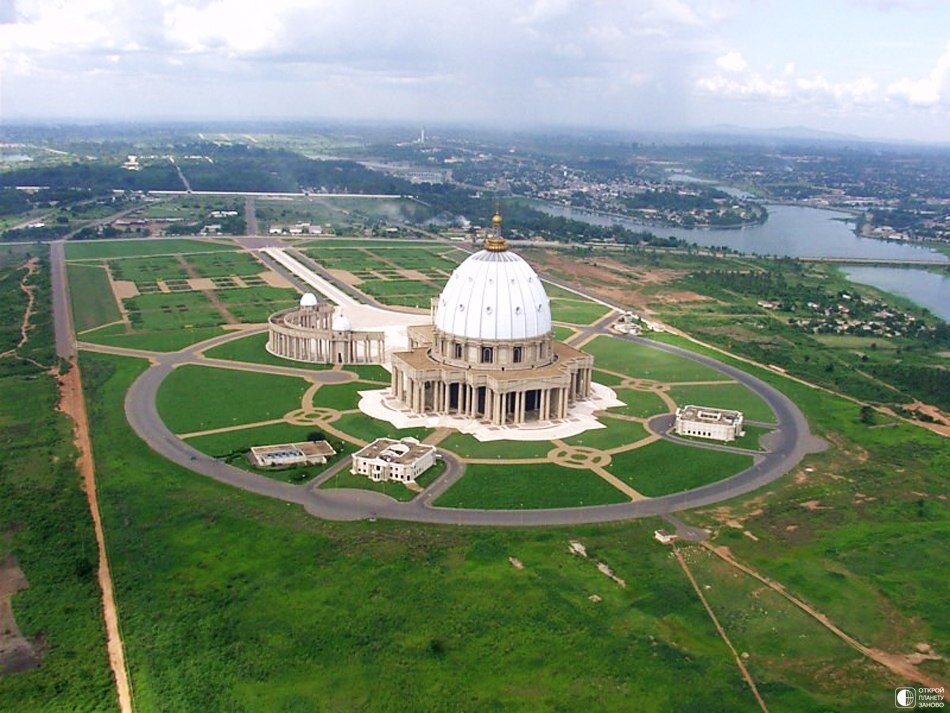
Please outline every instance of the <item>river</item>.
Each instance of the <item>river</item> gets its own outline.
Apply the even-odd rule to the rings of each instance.
[[[805,207],[771,204],[767,206],[770,215],[764,224],[732,229],[688,229],[646,225],[629,219],[619,218],[544,202],[534,201],[532,205],[546,213],[604,226],[620,224],[633,230],[648,230],[661,237],[671,236],[707,247],[725,246],[744,253],[777,256],[924,260],[936,262],[947,262],[950,258],[934,250],[923,246],[858,237],[854,234],[851,224],[844,221],[848,214],[836,211]]]
[[[840,268],[851,281],[872,286],[882,290],[903,296],[926,308],[945,321],[950,321],[950,279],[946,272],[937,273],[922,269],[890,267],[845,265]]]

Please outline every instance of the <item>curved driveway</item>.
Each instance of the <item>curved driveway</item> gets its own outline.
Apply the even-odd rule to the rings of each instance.
[[[212,360],[198,359],[198,352],[251,332],[243,331],[199,343],[179,352],[148,355],[154,363],[132,385],[125,398],[125,413],[133,429],[152,449],[168,459],[198,473],[257,494],[301,505],[311,514],[328,520],[350,520],[375,518],[448,524],[502,526],[550,525],[607,522],[667,514],[686,509],[714,504],[758,489],[790,471],[806,454],[822,450],[826,444],[812,436],[802,413],[786,396],[760,379],[714,359],[673,346],[631,336],[617,337],[696,361],[739,381],[766,401],[776,415],[777,428],[772,437],[771,451],[755,457],[754,465],[735,476],[688,491],[639,501],[612,505],[553,509],[507,510],[484,510],[440,508],[431,504],[464,473],[464,465],[453,454],[441,451],[448,464],[444,474],[412,502],[401,503],[373,491],[349,489],[318,489],[319,485],[347,465],[341,462],[308,484],[294,485],[278,482],[218,461],[193,448],[170,431],[159,416],[156,404],[157,391],[165,377],[178,365],[194,363],[223,367]],[[351,375],[330,371],[311,371],[290,367],[247,364],[249,370],[297,375],[327,383],[347,381]],[[226,362],[230,368],[242,368],[234,362]]]

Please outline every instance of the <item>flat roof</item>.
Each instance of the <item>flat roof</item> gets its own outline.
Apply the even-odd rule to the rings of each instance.
[[[355,453],[354,457],[373,459],[378,459],[401,464],[412,463],[436,449],[434,446],[386,438],[378,438]]]
[[[744,417],[741,411],[722,409],[694,405],[688,405],[678,409],[677,414],[680,418],[691,421],[696,421],[706,423],[722,423],[731,425]]]

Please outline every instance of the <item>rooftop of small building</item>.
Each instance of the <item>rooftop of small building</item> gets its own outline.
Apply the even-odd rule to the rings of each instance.
[[[684,420],[704,422],[705,423],[721,423],[730,425],[743,418],[742,412],[740,411],[693,405],[687,405],[677,410],[677,415]]]
[[[415,461],[435,450],[434,446],[419,443],[413,439],[398,440],[389,438],[378,438],[365,446],[354,454],[354,457],[373,459],[379,459],[394,463],[407,464]]]

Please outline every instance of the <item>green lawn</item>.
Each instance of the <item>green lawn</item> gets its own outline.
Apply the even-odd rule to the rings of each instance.
[[[330,457],[327,463],[280,469],[263,469],[252,467],[245,456],[252,446],[270,445],[306,441],[313,434],[320,431],[319,427],[293,425],[282,423],[190,438],[186,440],[190,445],[210,456],[225,460],[235,466],[280,481],[294,483],[304,482],[313,478],[335,463],[341,458],[355,450],[354,445],[331,436],[328,440],[335,450],[337,455]]]
[[[121,316],[109,283],[105,269],[97,267],[71,264],[66,267],[75,330],[78,332],[119,320]]]
[[[186,365],[172,371],[158,390],[157,403],[159,414],[171,430],[177,433],[186,433],[279,418],[288,412],[300,407],[302,396],[310,385],[306,380],[293,377],[192,365]]]
[[[169,238],[133,240],[115,240],[87,242],[68,242],[66,246],[66,257],[70,260],[123,257],[179,253],[234,251],[236,246],[201,240]]]
[[[593,381],[611,387],[619,385],[623,380],[623,378],[601,370],[595,369],[593,371]]]
[[[729,380],[726,376],[710,368],[685,358],[670,354],[650,347],[605,336],[598,336],[583,349],[594,356],[596,366],[637,378],[644,378],[664,382],[691,381],[718,381]]]
[[[679,406],[696,405],[726,409],[738,410],[743,412],[745,419],[767,422],[775,422],[775,416],[766,403],[754,393],[739,383],[727,383],[714,385],[680,386],[671,388],[669,394]]]
[[[227,308],[232,315],[243,323],[266,323],[271,314],[280,310],[298,305],[298,295],[295,290],[291,289],[268,287],[251,287],[235,289],[222,289],[217,291],[218,298]]]
[[[607,428],[590,430],[581,434],[564,439],[564,442],[570,445],[601,449],[611,449],[635,442],[645,438],[648,434],[644,426],[638,423],[608,418],[603,418],[601,421]]]
[[[267,269],[264,265],[247,252],[238,252],[222,253],[200,254],[189,255],[186,260],[201,277],[215,277],[236,275],[241,276],[257,275]]]
[[[137,331],[129,334],[125,333],[123,325],[114,325],[81,335],[80,340],[92,343],[162,352],[178,351],[199,342],[222,334],[226,331],[218,327],[199,328],[174,331]]]
[[[628,497],[590,471],[565,468],[557,465],[545,463],[513,465],[468,465],[462,478],[435,501],[434,505],[444,507],[490,509],[527,509],[573,507],[581,504],[592,505],[626,502]]]
[[[317,370],[323,370],[332,369],[333,364],[314,364],[289,360],[273,355],[264,348],[268,340],[267,332],[234,339],[205,351],[205,357],[244,362],[284,366]]]
[[[224,323],[224,319],[208,298],[200,292],[185,292],[181,293],[167,293],[145,294],[124,301],[132,326],[138,331],[156,331],[190,329],[189,328],[218,326]]]
[[[752,456],[748,456],[676,444],[661,440],[631,451],[615,454],[607,470],[644,495],[652,497],[678,492],[721,480],[737,473],[752,465]]]
[[[431,429],[419,428],[395,429],[391,424],[371,418],[361,413],[345,414],[332,423],[333,427],[358,439],[369,442],[381,437],[396,438],[413,437],[421,441],[430,433]],[[318,393],[325,387],[321,387]]]
[[[590,301],[561,299],[551,299],[552,320],[580,325],[586,325],[594,322],[607,314],[611,310],[600,304]]]
[[[408,488],[400,482],[392,481],[375,482],[363,475],[353,475],[348,470],[344,470],[323,483],[320,488],[325,489],[344,488],[366,490],[382,493],[396,500],[405,502],[414,499],[419,493]]]
[[[145,362],[84,353],[82,364],[96,456],[99,491],[115,586],[122,605],[123,636],[138,710],[429,710],[436,699],[445,710],[630,710],[652,713],[671,710],[750,712],[759,710],[698,599],[668,550],[651,542],[660,520],[559,528],[457,528],[383,522],[330,523],[306,515],[300,508],[242,493],[163,461],[132,434],[121,413],[124,393]],[[773,711],[833,710],[854,713],[891,706],[891,680],[853,658],[831,669],[796,645],[780,663],[756,653],[776,646],[774,630],[754,627],[740,650],[749,651],[756,681]],[[626,589],[616,586],[595,568],[595,561],[607,562],[627,583]],[[570,538],[584,542],[592,559],[570,556],[566,551]],[[731,634],[735,625],[726,612],[720,615]],[[525,570],[514,569],[507,558],[518,557]],[[426,602],[425,606],[405,606],[409,600]]]
[[[343,411],[356,409],[361,398],[359,392],[379,388],[372,385],[360,382],[350,382],[339,384],[324,384],[316,391],[313,401],[313,406],[337,409]]]
[[[361,380],[372,381],[387,385],[391,383],[391,373],[381,366],[369,364],[371,365],[348,365],[343,368],[347,371],[356,374]]]
[[[577,333],[575,329],[569,327],[559,326],[554,326],[553,328],[554,338],[559,341],[564,341]]]
[[[550,441],[519,441],[503,440],[483,442],[467,434],[454,433],[439,443],[439,447],[449,450],[464,458],[477,458],[522,459],[544,458],[554,446]]]
[[[108,262],[114,278],[118,280],[127,280],[135,282],[141,287],[145,285],[152,285],[158,280],[184,280],[188,278],[188,272],[174,256],[154,256],[150,257],[115,259]]]
[[[617,398],[627,405],[620,407],[609,408],[610,412],[645,418],[667,412],[667,406],[659,396],[652,392],[635,389],[617,389]]]

